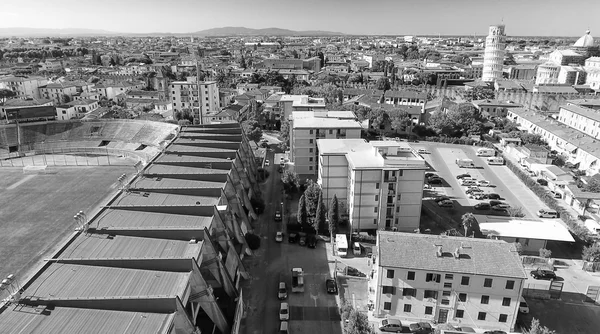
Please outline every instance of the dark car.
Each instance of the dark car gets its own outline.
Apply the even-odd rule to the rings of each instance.
[[[491,209],[494,211],[501,212],[507,212],[507,207],[500,205],[495,205],[494,207],[493,205]]]
[[[463,173],[465,174],[460,174],[456,176],[456,179],[461,179],[469,177],[471,177],[471,175],[467,173]]]
[[[489,199],[497,200],[501,198],[499,194],[495,193],[489,193],[488,196]]]
[[[429,334],[433,332],[433,328],[432,327],[429,323],[424,322],[420,322],[418,323],[414,323],[409,325],[409,329],[411,333],[424,334]]]
[[[492,206],[488,203],[479,203],[474,206],[474,209],[481,210],[489,210],[491,207]]]
[[[306,236],[300,236],[298,244],[301,246],[305,246],[307,244],[307,240]]]
[[[447,196],[437,196],[439,197],[435,197],[434,200],[436,202],[438,202],[446,200],[450,200],[451,199]]]
[[[316,236],[314,235],[309,235],[307,238],[307,246],[310,248],[316,248],[317,240]]]
[[[530,272],[531,276],[536,279],[549,279],[551,280],[556,279],[556,275],[553,271],[539,268]]]
[[[537,181],[536,179],[537,183],[543,186],[547,186],[548,185],[548,181],[544,179],[537,179]]]
[[[337,294],[338,289],[337,288],[337,284],[335,280],[331,278],[328,278],[326,281],[326,287],[327,293],[333,294]]]
[[[504,331],[498,330],[494,330],[490,331],[485,331],[484,334],[508,334]]]
[[[425,177],[428,178],[432,177],[433,176],[438,176],[434,173],[429,172],[425,173]]]
[[[280,210],[276,210],[275,213],[275,218],[274,216],[275,221],[281,221],[282,217],[281,215],[281,211]]]
[[[288,237],[288,242],[291,243],[296,243],[298,239],[298,234],[296,233],[290,233]]]
[[[432,178],[434,179],[429,179],[428,182],[430,184],[442,184],[442,179],[440,178]]]
[[[489,203],[492,207],[493,206],[504,204],[505,203],[497,200],[490,200]]]

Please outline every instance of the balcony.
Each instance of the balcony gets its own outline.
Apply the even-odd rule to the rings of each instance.
[[[385,177],[384,180],[384,182],[396,182],[397,180],[397,179],[394,175],[393,177],[391,176],[387,177]]]

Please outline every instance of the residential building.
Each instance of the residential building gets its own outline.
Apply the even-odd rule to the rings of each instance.
[[[289,119],[293,112],[298,111],[325,111],[326,109],[325,98],[314,98],[307,95],[289,95],[281,93],[277,93],[268,97],[265,104],[265,108],[276,114],[278,118],[285,120]]]
[[[341,139],[360,138],[362,129],[352,112],[344,112],[326,111],[322,113],[312,112],[294,112],[291,119],[289,140],[290,140],[290,159],[294,164],[295,172],[301,175],[316,175],[318,167],[318,156],[319,158],[317,143],[318,139]]]
[[[16,97],[22,99],[30,98],[39,99],[43,97],[40,94],[39,88],[47,84],[48,80],[44,78],[38,77],[16,77],[13,76],[0,79],[0,88],[8,89],[16,93]]]
[[[511,101],[506,101],[492,100],[487,99],[483,100],[475,100],[471,102],[479,112],[483,115],[487,117],[506,117],[507,113],[507,110],[511,108],[522,107],[522,105],[514,103]]]
[[[62,62],[60,60],[52,59],[48,59],[43,62],[40,62],[38,65],[40,66],[40,70],[43,71],[54,72],[61,71],[63,68]]]
[[[66,106],[68,106],[74,109],[75,117],[80,118],[81,118],[87,113],[93,111],[99,107],[98,101],[89,99],[90,100],[77,100],[66,103]],[[70,117],[66,119],[69,119],[73,117]]]
[[[489,33],[486,39],[483,66],[482,80],[485,82],[492,82],[503,78],[503,64],[506,44],[505,43],[505,25],[494,25],[489,27]]]
[[[514,245],[500,240],[480,239],[423,234],[415,234],[380,231],[377,235],[377,248],[373,276],[370,289],[374,290],[374,316],[379,317],[391,317],[414,322],[420,321],[433,322],[510,332],[514,330],[519,307],[519,302],[527,276],[524,270],[518,253]]]
[[[600,139],[600,110],[596,110],[576,104],[574,101],[567,101],[567,104],[559,107],[559,111],[558,120],[568,126],[596,139]]]
[[[203,115],[209,112],[219,111],[220,107],[219,90],[216,81],[202,81],[198,82],[192,81],[177,81],[170,83],[171,89],[171,97],[173,105],[173,110],[176,112],[188,109],[193,113],[195,125],[199,123],[203,120]]]
[[[531,80],[535,79],[537,70],[537,65],[533,64],[522,64],[516,65],[508,66],[505,70],[509,79],[524,80]]]
[[[50,83],[46,85],[39,88],[40,94],[43,98],[52,100],[57,103],[64,103],[69,101],[73,96],[77,94],[77,87],[75,84],[68,82],[60,82],[58,83]],[[66,102],[63,98],[66,96],[68,100]]]
[[[15,109],[34,107],[49,106],[53,106],[53,101],[48,99],[23,99],[13,98],[15,99],[10,99],[6,101],[2,104],[0,104],[0,118],[5,120],[6,116],[6,111],[9,111]]]
[[[317,183],[323,188],[323,199],[327,204],[335,195],[348,210],[351,231],[380,230],[392,230],[412,232],[419,228],[421,214],[422,194],[425,171],[427,167],[423,158],[413,150],[407,142],[391,140],[366,142],[362,139],[321,139],[317,141],[319,156]]]

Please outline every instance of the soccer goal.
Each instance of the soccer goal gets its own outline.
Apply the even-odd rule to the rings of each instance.
[[[46,174],[47,166],[48,165],[42,165],[38,166],[24,166],[23,169],[23,173],[26,174]]]

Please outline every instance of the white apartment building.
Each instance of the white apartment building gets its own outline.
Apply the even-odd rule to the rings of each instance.
[[[564,124],[572,128],[580,131],[596,139],[600,139],[600,111],[580,106],[571,102],[567,102],[567,104],[560,107],[559,110],[558,120]]]
[[[335,139],[360,138],[362,128],[351,111],[325,111],[323,112],[294,112],[290,120],[290,159],[294,164],[295,172],[300,175],[316,175],[318,166],[318,155],[317,139]]]
[[[519,307],[519,301],[527,275],[524,270],[514,245],[500,240],[464,238],[424,234],[414,234],[382,231],[377,234],[377,249],[375,259],[373,277],[369,284],[374,294],[374,316],[383,318],[391,317],[414,322],[421,321],[441,323],[510,332],[514,329]]]
[[[192,111],[194,115],[195,123],[200,123],[204,115],[210,112],[220,111],[220,107],[219,90],[216,81],[202,81],[198,82],[194,81],[177,81],[175,82],[171,82],[171,98],[174,112],[181,111],[185,109]]]
[[[54,100],[57,103],[62,103],[61,98],[65,95],[71,98],[78,93],[76,85],[71,83],[51,83],[39,88],[40,94],[42,98]]]
[[[16,97],[21,99],[30,98],[38,99],[42,98],[39,91],[39,87],[46,85],[49,81],[47,79],[39,77],[31,77],[27,78],[21,77],[8,77],[0,79],[0,88],[8,89],[16,93]]]
[[[289,95],[281,93],[275,93],[268,97],[265,102],[265,110],[274,113],[283,120],[289,120],[293,112],[300,111],[326,111],[325,98],[318,98],[310,97],[307,95]]]
[[[393,229],[399,231],[412,232],[419,228],[421,211],[424,174],[427,167],[423,158],[414,151],[407,142],[395,141],[373,141],[369,143],[362,139],[322,139],[317,142],[319,154],[318,176],[317,183],[321,186],[325,203],[329,203],[334,195],[348,208],[349,221],[353,231]]]
[[[600,57],[591,57],[585,60],[585,70],[587,74],[586,79],[586,83],[591,88],[595,90],[600,90]]]

